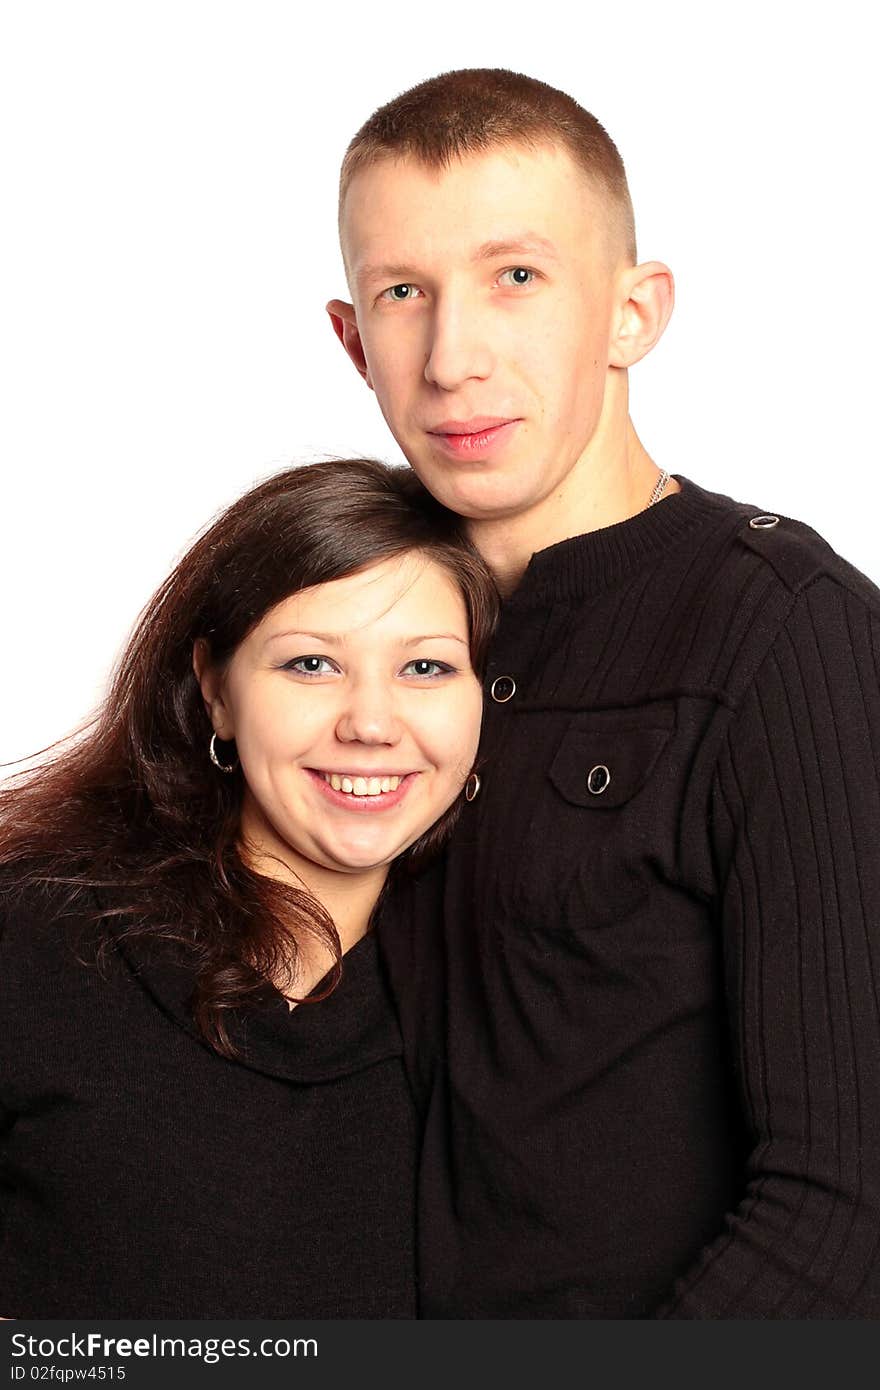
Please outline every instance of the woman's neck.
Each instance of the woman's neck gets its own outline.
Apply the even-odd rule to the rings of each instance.
[[[371,917],[387,877],[387,865],[369,875],[338,874],[326,876],[334,881],[319,886],[310,882],[306,884],[331,917],[338,933],[343,956],[368,932]],[[326,944],[314,937],[304,934],[297,942],[296,974],[291,984],[283,989],[291,1008],[300,1000],[313,991],[335,965],[335,956]]]
[[[292,850],[242,845],[242,856],[254,871],[309,891],[330,916],[338,934],[342,955],[350,950],[367,932],[372,914],[388,876],[388,865],[382,865],[361,871],[343,872],[304,860]],[[290,1000],[298,1000],[309,994],[333,967],[336,957],[325,943],[307,931],[297,931],[296,936],[296,966],[294,979],[275,982]]]
[[[308,888],[321,903],[334,921],[344,953],[366,934],[373,911],[387,879],[388,866],[384,865],[359,874],[335,873],[319,868],[305,880]]]

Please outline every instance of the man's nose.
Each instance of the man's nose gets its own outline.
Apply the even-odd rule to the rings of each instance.
[[[401,737],[400,720],[396,708],[393,690],[381,679],[357,681],[347,688],[344,706],[337,723],[336,736],[342,742],[394,746]]]
[[[429,349],[424,375],[427,382],[445,391],[454,391],[469,379],[486,379],[492,372],[493,358],[486,319],[478,305],[463,298],[438,302],[433,316]]]

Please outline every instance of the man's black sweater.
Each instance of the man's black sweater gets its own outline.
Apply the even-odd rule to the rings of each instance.
[[[789,520],[752,527],[757,511],[682,482],[682,491],[625,523],[560,543],[536,555],[506,608],[490,664],[481,793],[461,818],[444,877],[436,870],[412,885],[413,900],[383,935],[426,1125],[420,1180],[422,1316],[557,1318],[837,1318],[880,1314],[880,594],[809,529]]]

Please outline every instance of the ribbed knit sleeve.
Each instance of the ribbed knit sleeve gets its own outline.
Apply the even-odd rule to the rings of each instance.
[[[805,588],[730,720],[713,785],[712,833],[720,890],[722,943],[732,1063],[749,1141],[745,1198],[726,1218],[724,1228],[687,1273],[657,1316],[685,1318],[875,1318],[880,1316],[880,619],[872,603],[828,577]]]

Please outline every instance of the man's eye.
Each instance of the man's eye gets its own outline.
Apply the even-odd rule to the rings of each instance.
[[[454,667],[444,662],[426,659],[415,659],[407,664],[403,669],[403,674],[410,674],[418,678],[427,679],[448,674],[454,671]]]
[[[535,272],[525,267],[515,267],[505,271],[499,276],[499,280],[504,283],[519,286],[523,286],[532,282],[535,278]]]
[[[402,283],[393,286],[383,292],[383,297],[390,299],[396,302],[402,302],[414,298],[417,291],[416,286],[410,284]]]
[[[322,675],[334,673],[337,668],[329,659],[321,656],[310,655],[291,660],[283,665],[282,669],[309,676]]]

